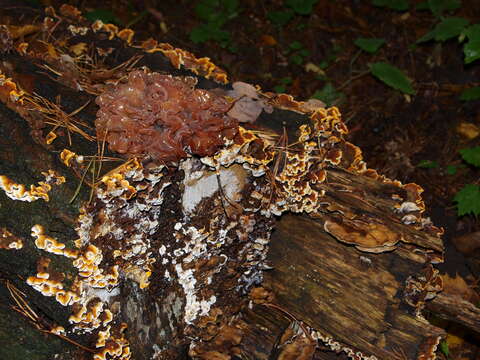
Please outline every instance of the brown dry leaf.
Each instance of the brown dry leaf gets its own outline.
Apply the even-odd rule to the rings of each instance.
[[[467,283],[461,276],[457,274],[454,278],[451,277],[447,274],[441,275],[443,282],[443,286],[444,292],[449,294],[458,296],[459,297],[474,304],[478,303],[480,298],[476,292]]]
[[[261,38],[261,43],[262,45],[271,46],[275,46],[277,43],[276,39],[273,36],[269,35],[262,35]]]
[[[480,249],[480,231],[470,233],[454,238],[453,242],[458,251],[459,251],[466,256],[473,256],[474,252]]]
[[[11,25],[7,25],[7,27],[13,39],[16,39],[36,32],[42,29],[41,28],[41,27],[37,25],[29,25],[19,26]]]
[[[76,56],[79,56],[87,52],[88,48],[87,44],[83,42],[80,42],[76,44],[71,46],[70,49]]]
[[[457,127],[457,132],[469,140],[471,140],[479,136],[480,135],[480,131],[479,127],[472,123],[465,122],[461,122]]]

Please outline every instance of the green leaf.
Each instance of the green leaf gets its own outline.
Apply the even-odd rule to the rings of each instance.
[[[340,92],[339,93],[331,83],[327,83],[321,90],[317,90],[312,96],[312,98],[318,99],[322,101],[326,104],[327,107],[332,105],[342,98],[344,94]]]
[[[286,86],[284,85],[276,85],[278,86],[274,86],[273,90],[277,93],[285,93],[286,91]]]
[[[294,54],[290,56],[290,61],[295,64],[298,65],[302,65],[304,61],[304,58],[299,54]]]
[[[295,12],[301,15],[309,15],[312,13],[313,7],[318,1],[319,0],[286,0],[285,3],[288,7],[292,8]]]
[[[279,80],[280,84],[288,85],[292,83],[292,78],[290,77],[284,77]]]
[[[477,216],[480,214],[480,186],[473,184],[467,184],[455,195],[454,200],[457,204],[457,212],[458,216],[462,216],[471,213]]]
[[[404,74],[401,70],[396,67],[384,62],[378,62],[369,65],[371,71],[373,75],[386,84],[407,94],[414,94],[414,91],[412,87],[411,82]]]
[[[476,87],[469,88],[464,90],[460,95],[460,100],[465,101],[477,100],[480,99],[480,86],[476,86]]]
[[[385,39],[381,38],[357,38],[354,42],[354,44],[360,48],[365,51],[373,54],[374,53],[385,43]]]
[[[419,3],[415,6],[416,10],[430,10],[430,6],[428,2],[429,1],[424,1],[420,3]]]
[[[480,38],[475,40],[471,40],[464,45],[464,49],[463,49],[465,57],[464,62],[466,64],[468,64],[480,58]]]
[[[230,19],[238,15],[237,8],[238,10],[238,0],[201,0],[195,7],[195,12],[198,17],[206,22],[213,22],[220,26],[222,25]]]
[[[449,347],[447,341],[443,340],[440,343],[440,350],[448,359],[449,353]]]
[[[480,24],[475,24],[466,28],[464,31],[465,36],[470,40],[476,40],[480,39]]]
[[[427,169],[438,168],[439,166],[438,162],[429,160],[421,160],[416,166],[419,168],[423,168]]]
[[[448,165],[446,169],[446,173],[449,175],[455,175],[457,171],[457,167],[454,165]]]
[[[459,151],[463,159],[468,163],[477,167],[480,167],[480,146],[477,146],[477,147],[462,149]]]
[[[100,20],[104,23],[113,23],[121,25],[121,21],[112,11],[105,9],[97,9],[92,11],[85,13],[85,17],[92,22],[97,21],[95,20]]]
[[[439,17],[444,13],[442,12],[455,10],[461,7],[461,1],[457,0],[428,0],[428,4],[429,8],[433,14],[434,16]]]
[[[195,43],[203,43],[207,41],[212,40],[219,42],[224,48],[230,41],[230,35],[228,31],[221,30],[220,28],[210,23],[202,24],[194,28],[190,33],[190,39]]]
[[[306,49],[302,49],[297,53],[303,57],[308,57],[310,55],[310,51]]]
[[[267,18],[275,25],[282,26],[286,25],[293,17],[294,15],[294,11],[290,9],[288,9],[284,11],[274,11],[270,12],[267,14]]]
[[[446,18],[435,26],[434,29],[426,34],[417,41],[417,43],[425,42],[434,39],[437,41],[445,41],[461,34],[465,29],[469,22],[466,18],[450,17]]]
[[[293,41],[293,42],[289,44],[289,48],[293,50],[298,50],[302,48],[303,48],[303,44],[301,42],[297,41]]]
[[[381,7],[385,7],[393,10],[400,11],[404,11],[408,10],[409,6],[407,0],[373,0],[372,2],[374,6]]]

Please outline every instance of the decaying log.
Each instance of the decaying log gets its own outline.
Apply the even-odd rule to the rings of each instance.
[[[462,325],[480,334],[480,309],[469,301],[465,300],[458,296],[442,293],[440,293],[428,303],[427,309],[433,312],[442,318]]]
[[[345,140],[346,129],[336,108],[324,109],[320,103],[295,101],[290,95],[269,93],[244,83],[229,84],[225,73],[205,58],[197,59],[192,54],[154,40],[135,42],[133,31],[98,22],[90,25],[75,8],[65,5],[57,11],[49,7],[42,16],[24,16],[21,24],[11,22],[19,17],[15,6],[1,15],[5,25],[0,28],[3,45],[0,79],[0,289],[2,329],[12,322],[8,332],[0,331],[2,344],[10,332],[27,335],[0,348],[0,354],[9,358],[68,359],[314,359],[344,358],[363,359],[434,359],[436,348],[444,332],[422,318],[424,305],[443,288],[435,264],[443,260],[442,232],[421,215],[425,209],[419,186],[390,180],[367,168],[357,147]],[[190,108],[187,100],[204,109],[177,111],[174,120],[164,107]],[[148,107],[153,122],[146,124],[134,115]],[[447,315],[453,306],[437,298],[438,310]],[[188,124],[199,119],[208,123],[208,130]],[[98,102],[107,117],[97,121]],[[160,100],[147,99],[155,87]]]

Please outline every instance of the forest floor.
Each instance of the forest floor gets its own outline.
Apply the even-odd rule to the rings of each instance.
[[[480,181],[480,168],[462,158],[460,149],[473,149],[480,145],[480,102],[478,94],[474,100],[461,99],[465,90],[480,85],[480,59],[465,65],[464,45],[458,33],[442,36],[440,28],[430,41],[416,42],[447,18],[463,18],[471,24],[480,24],[480,7],[477,0],[384,1],[380,0],[277,0],[265,1],[243,0],[157,0],[127,0],[101,2],[80,0],[68,2],[92,19],[96,18],[134,29],[137,41],[152,37],[192,52],[198,57],[206,56],[228,72],[231,81],[242,81],[259,85],[263,90],[289,93],[302,100],[315,97],[330,105],[338,106],[350,130],[349,141],[361,147],[368,166],[391,178],[398,179],[404,183],[415,182],[423,187],[427,213],[436,225],[445,228],[444,240],[446,248],[445,263],[439,266],[443,273],[447,291],[455,292],[476,304],[480,304],[478,283],[480,278],[480,223],[473,212],[480,211],[480,194],[476,203],[475,193],[467,194],[464,204],[455,204],[454,197],[468,184],[478,185]],[[480,342],[480,337],[448,323],[443,325],[449,333],[442,355],[445,359],[478,359],[479,353],[474,344]],[[375,63],[387,63],[396,67],[410,79],[413,91],[394,89],[373,75],[372,70]],[[458,205],[473,209],[470,213],[459,217]],[[62,1],[28,1],[57,7]],[[361,47],[358,38],[378,39]]]

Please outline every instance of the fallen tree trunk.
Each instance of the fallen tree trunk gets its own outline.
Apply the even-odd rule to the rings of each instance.
[[[0,208],[1,338],[0,354],[12,358],[49,359],[60,353],[59,358],[164,359],[191,358],[208,359],[324,359],[348,357],[358,359],[434,359],[437,346],[444,332],[421,317],[424,304],[441,290],[441,281],[433,264],[442,261],[441,231],[421,216],[424,210],[420,187],[386,179],[364,165],[360,150],[343,138],[347,131],[336,108],[324,109],[317,103],[295,101],[291,96],[266,93],[246,84],[228,85],[226,74],[206,59],[196,59],[192,54],[152,40],[135,44],[132,31],[100,23],[88,24],[76,9],[64,5],[58,13],[48,8],[44,17],[23,17],[24,24],[12,24],[19,14],[2,14],[6,24],[1,30],[5,50],[2,54],[0,172]],[[182,103],[174,125],[159,120],[150,128],[141,122],[157,109],[131,120],[130,115],[161,103],[159,112]],[[156,88],[164,100],[148,101]],[[7,343],[13,331],[22,341]],[[198,126],[196,118],[208,111]],[[126,155],[109,152],[107,146]],[[123,117],[113,125],[119,112]]]

